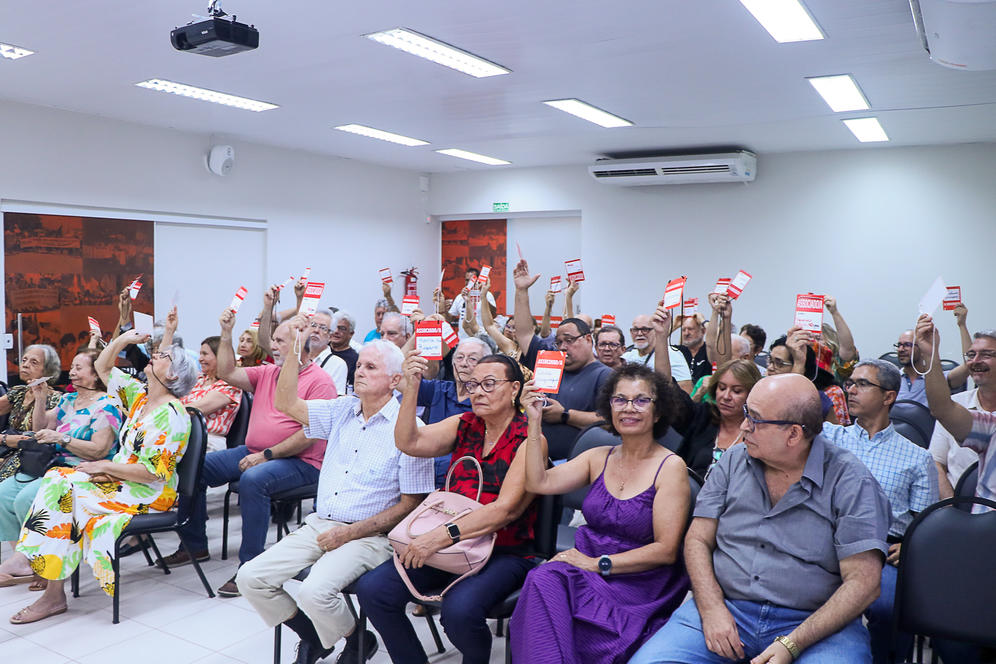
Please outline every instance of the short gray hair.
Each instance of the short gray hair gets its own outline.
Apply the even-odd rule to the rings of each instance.
[[[389,320],[401,319],[401,328],[402,332],[406,337],[410,337],[413,331],[413,327],[410,318],[397,312],[386,312],[382,320],[382,325]]]
[[[978,331],[973,335],[973,339],[987,338],[996,341],[996,330],[992,329],[988,329],[984,330]]]
[[[733,352],[733,359],[742,359],[750,356],[751,350],[751,345],[749,340],[738,334],[731,334],[731,349]],[[736,350],[738,346],[740,350]]]
[[[404,360],[404,355],[399,347],[393,343],[382,339],[375,339],[364,344],[361,349],[371,348],[376,350],[385,364],[385,368],[390,375],[397,375],[402,373],[402,367]]]
[[[191,356],[179,345],[175,344],[169,348],[171,363],[169,373],[175,377],[170,380],[162,380],[163,384],[169,392],[179,399],[188,394],[198,379],[198,368]]]
[[[472,337],[466,337],[459,342],[455,350],[460,348],[460,346],[469,345],[478,347],[484,356],[494,353],[489,345],[477,336]]]
[[[58,380],[61,374],[61,362],[57,351],[53,346],[46,344],[34,344],[27,346],[24,350],[24,355],[29,351],[37,349],[43,354],[43,376],[48,379],[47,381],[50,385],[54,385]]]
[[[899,369],[892,363],[888,361],[879,359],[868,359],[858,363],[855,368],[866,366],[874,367],[877,371],[877,378],[879,386],[884,390],[899,392],[901,384],[901,375]]]
[[[332,317],[332,323],[333,327],[337,327],[340,321],[345,321],[347,324],[351,333],[355,332],[356,326],[356,320],[347,310],[338,310]]]
[[[160,345],[165,332],[164,324],[158,323],[154,327],[152,337],[146,344],[146,348],[150,356],[155,352]],[[173,344],[183,348],[184,346],[182,337],[179,333],[174,332],[172,340]]]
[[[375,303],[375,308],[381,308],[388,309],[390,305],[386,298],[379,298]]]

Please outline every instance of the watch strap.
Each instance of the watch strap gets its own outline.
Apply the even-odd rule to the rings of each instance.
[[[793,660],[797,659],[800,654],[800,650],[797,645],[790,639],[786,635],[776,636],[775,641],[779,643],[787,649],[791,655]]]

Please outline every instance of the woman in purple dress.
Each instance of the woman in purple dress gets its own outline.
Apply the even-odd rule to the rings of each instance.
[[[690,492],[686,467],[681,458],[657,443],[656,437],[668,428],[671,389],[664,379],[645,366],[627,365],[613,372],[599,396],[598,411],[623,444],[594,448],[561,465],[548,469],[539,441],[543,412],[543,396],[528,382],[522,399],[529,418],[526,464],[526,489],[535,494],[561,494],[592,484],[581,509],[588,523],[577,530],[574,549],[567,550],[529,573],[510,624],[512,656],[515,662],[573,663],[590,662],[626,662],[645,640],[660,628],[684,599],[690,584],[679,552],[690,508]]]

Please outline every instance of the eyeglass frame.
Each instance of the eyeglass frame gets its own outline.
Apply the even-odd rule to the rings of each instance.
[[[991,360],[996,359],[996,351],[985,349],[986,350],[978,351],[970,350],[964,353],[963,354],[963,359],[967,362],[973,362],[977,359]],[[982,357],[981,353],[987,353],[988,355]],[[972,357],[968,357],[971,352]]]
[[[657,401],[656,397],[639,396],[635,398],[629,399],[616,394],[609,397],[610,409],[614,411],[621,411],[630,404],[636,412],[645,412]],[[647,404],[642,408],[637,405],[636,400],[647,399]]]
[[[603,350],[614,350],[618,349],[623,348],[623,344],[616,342],[603,341],[596,343],[596,348]]]
[[[317,329],[326,333],[331,333],[332,329],[330,327],[323,324],[319,324],[312,320],[309,324],[309,328]]]
[[[849,378],[844,380],[841,386],[845,391],[849,390],[851,386],[857,387],[858,389],[862,389],[866,387],[875,387],[884,391],[891,391],[880,385],[866,379],[858,379],[856,380]],[[861,380],[861,383],[857,382]]]
[[[555,339],[553,344],[555,348],[561,348],[565,346],[570,345],[574,343],[580,339],[586,336],[591,336],[588,334],[582,334],[574,336],[564,334],[561,338]]]
[[[478,381],[472,380],[463,382],[463,385],[468,394],[473,394],[479,387],[485,394],[489,394],[493,392],[497,386],[497,383],[508,382],[515,382],[510,379],[505,379],[485,378],[485,381]],[[492,381],[492,385],[490,389],[486,388],[483,383],[486,381]]]
[[[893,347],[898,350],[902,348],[907,349],[905,348],[911,349],[914,347],[914,343],[910,342],[898,342],[893,344]]]
[[[748,430],[749,433],[754,433],[758,424],[767,424],[783,426],[788,425],[795,425],[800,426],[805,433],[809,428],[804,424],[796,421],[780,420],[772,420],[755,418],[749,414],[747,405],[745,403],[742,408],[746,421],[750,422],[750,427]]]

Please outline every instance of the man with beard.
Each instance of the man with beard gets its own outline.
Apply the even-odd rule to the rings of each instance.
[[[332,378],[338,394],[344,394],[348,375],[348,368],[346,362],[335,354],[330,347],[333,318],[332,312],[328,310],[318,310],[310,319],[309,324],[310,360],[320,367]]]
[[[681,343],[678,347],[690,370],[692,383],[704,377],[712,374],[712,365],[708,358],[707,347],[705,343],[705,320],[701,314],[696,314],[683,317],[681,324]]]
[[[951,400],[969,410],[996,414],[996,377],[991,373],[996,367],[996,330],[986,330],[975,333],[970,349],[965,354],[965,363],[975,386],[973,390],[950,396]],[[953,487],[964,472],[970,465],[978,460],[978,453],[969,447],[962,447],[940,421],[935,426],[929,449],[937,466],[939,476],[940,494],[941,499],[953,497]]]
[[[353,339],[356,323],[354,316],[343,310],[339,310],[332,315],[331,320],[330,345],[332,354],[340,358],[346,363],[347,371],[346,385],[353,385],[355,369],[358,359],[358,349],[353,347]]]
[[[276,409],[274,401],[279,373],[284,360],[293,353],[299,356],[298,395],[305,400],[335,399],[338,394],[331,378],[310,359],[310,337],[295,333],[288,322],[282,323],[274,330],[271,347],[275,364],[241,368],[236,366],[231,337],[236,315],[229,308],[220,316],[221,332],[217,360],[217,373],[219,378],[254,395],[245,445],[206,454],[198,490],[192,498],[179,500],[180,521],[190,516],[184,531],[185,540],[198,561],[210,559],[206,529],[206,488],[239,480],[239,499],[242,518],[242,538],[239,553],[240,566],[253,558],[264,550],[270,518],[270,495],[285,490],[317,483],[326,444],[325,438],[310,439],[306,437],[300,423]],[[182,547],[165,559],[170,568],[190,563],[190,553]],[[218,594],[226,598],[240,595],[233,577],[218,590]]]
[[[653,358],[656,341],[656,334],[649,315],[639,315],[634,318],[630,332],[634,343],[634,348],[623,355],[622,359],[627,362],[642,364],[653,367]],[[671,365],[672,376],[680,388],[687,393],[691,393],[693,384],[693,376],[682,353],[669,345],[669,357]],[[703,354],[705,349],[703,344]]]
[[[914,334],[913,330],[906,330],[900,336],[898,340],[894,345],[901,371],[901,386],[896,401],[911,400],[927,406],[924,379],[920,372],[927,371],[929,364],[929,357],[917,356],[916,361],[916,367],[913,366]],[[964,385],[968,374],[967,363],[944,373],[948,383],[949,389],[956,389]]]

